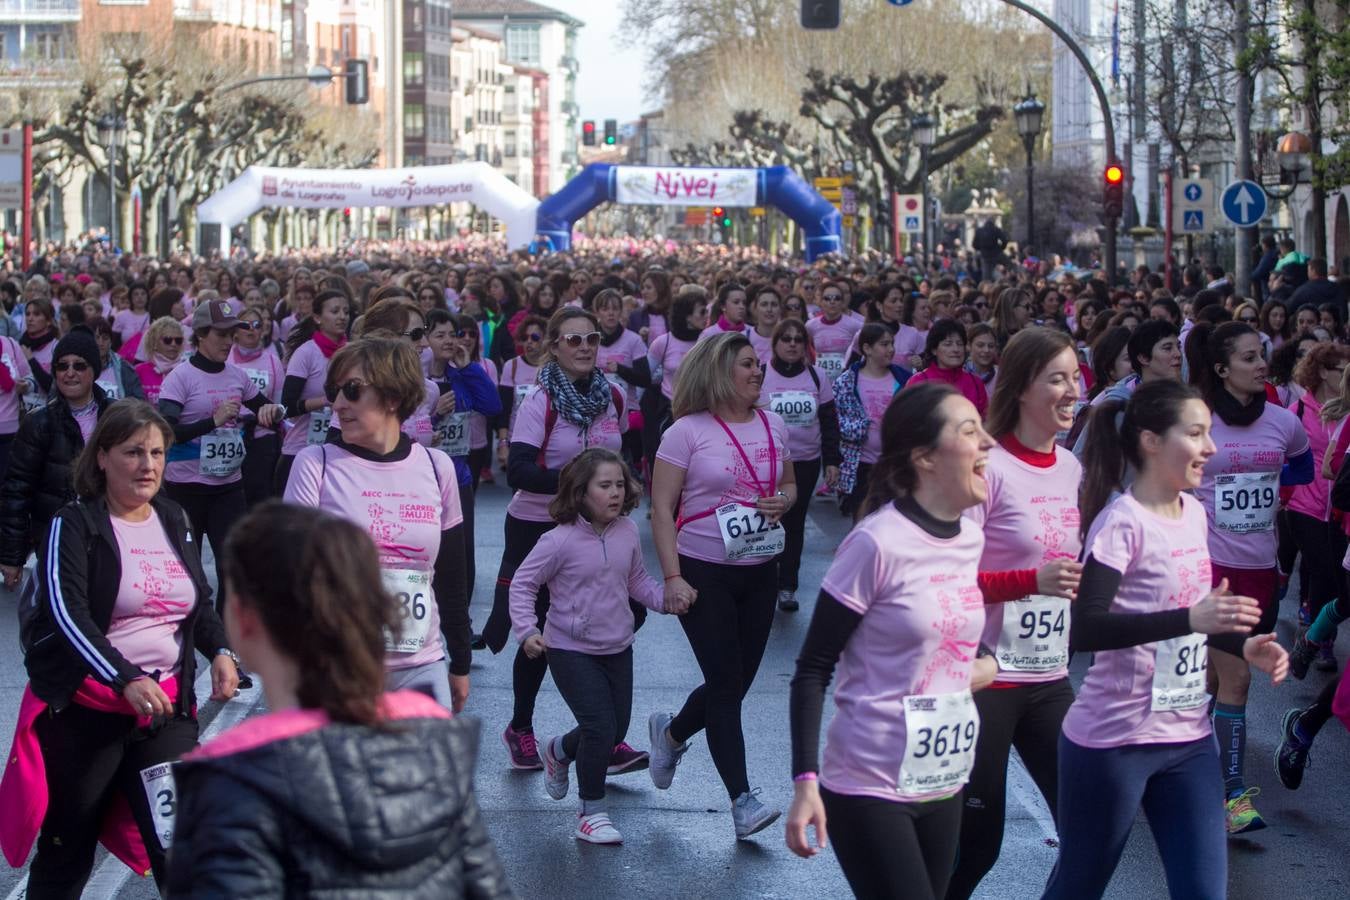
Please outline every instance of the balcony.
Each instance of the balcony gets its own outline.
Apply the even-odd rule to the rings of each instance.
[[[213,16],[214,0],[173,0],[173,10],[175,20],[187,22],[208,23],[212,21]]]
[[[75,22],[81,19],[81,0],[0,0],[0,19],[8,23],[34,23]]]
[[[579,60],[574,56],[568,55],[561,57],[560,63],[562,68],[574,74],[579,72]]]

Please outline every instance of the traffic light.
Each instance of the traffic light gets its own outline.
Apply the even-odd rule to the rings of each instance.
[[[584,146],[595,146],[596,143],[595,124],[594,120],[585,120],[582,124],[582,142]]]
[[[608,146],[612,146],[617,144],[617,120],[613,119],[608,119],[604,121],[604,143]]]
[[[1104,172],[1104,185],[1103,204],[1104,216],[1107,221],[1115,221],[1121,217],[1124,207],[1124,193],[1125,171],[1121,165],[1113,162],[1107,165]]]
[[[369,97],[368,64],[367,60],[350,59],[345,62],[345,99],[347,104],[352,105],[367,104]]]

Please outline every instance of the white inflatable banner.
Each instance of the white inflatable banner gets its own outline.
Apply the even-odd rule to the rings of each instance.
[[[504,222],[510,247],[522,247],[533,241],[538,201],[484,161],[463,164],[389,169],[338,170],[277,168],[253,166],[198,207],[198,224],[221,224],[222,250],[228,250],[229,230],[264,207],[282,206],[308,209],[362,207],[388,207],[392,208],[437,206],[460,202],[471,203]]]
[[[758,206],[758,169],[727,169],[696,167],[680,168],[652,166],[615,166],[616,203],[625,204],[695,206],[752,207]]]

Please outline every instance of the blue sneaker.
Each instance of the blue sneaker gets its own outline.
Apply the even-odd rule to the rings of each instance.
[[[1305,770],[1309,764],[1309,753],[1311,744],[1299,738],[1296,731],[1296,724],[1303,710],[1295,708],[1287,711],[1284,716],[1281,727],[1282,739],[1276,750],[1275,757],[1275,768],[1281,783],[1289,790],[1296,790],[1300,787]]]

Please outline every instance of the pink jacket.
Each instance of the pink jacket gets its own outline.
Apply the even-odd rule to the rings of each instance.
[[[645,569],[637,526],[628,516],[620,516],[599,535],[585,519],[557,527],[546,533],[517,569],[510,586],[510,609],[513,631],[521,643],[537,632],[534,600],[541,586],[550,588],[550,606],[543,633],[547,647],[605,656],[623,651],[633,642],[634,620],[628,601],[631,597],[656,612],[664,612],[663,588]]]

